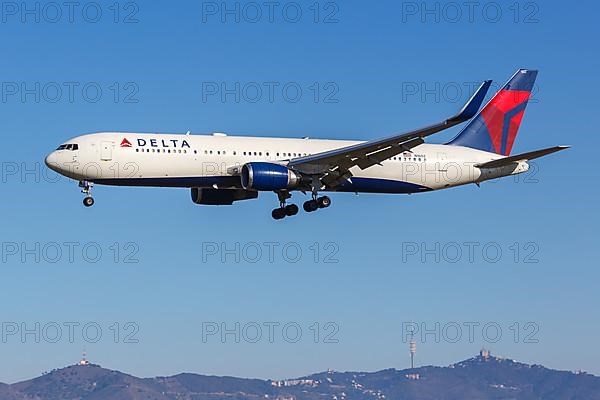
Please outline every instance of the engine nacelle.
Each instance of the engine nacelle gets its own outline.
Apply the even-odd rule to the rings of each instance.
[[[244,165],[241,172],[241,183],[243,188],[247,190],[272,191],[295,188],[299,186],[301,182],[301,176],[297,173],[280,164],[261,162],[252,162]]]
[[[195,204],[204,205],[231,205],[236,201],[254,199],[258,197],[258,192],[240,189],[217,189],[195,188],[191,188],[191,194],[192,200]]]

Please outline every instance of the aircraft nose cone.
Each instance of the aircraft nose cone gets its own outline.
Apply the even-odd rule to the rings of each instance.
[[[58,158],[55,152],[52,152],[46,156],[45,161],[46,166],[51,169],[58,172],[57,170],[58,168],[58,162],[57,158]]]

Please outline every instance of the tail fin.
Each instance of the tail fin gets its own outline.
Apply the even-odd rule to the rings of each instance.
[[[508,156],[511,151],[537,76],[538,71],[534,70],[519,69],[509,81],[492,99],[448,145],[464,146]]]

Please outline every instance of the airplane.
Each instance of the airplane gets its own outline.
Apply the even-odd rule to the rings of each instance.
[[[229,205],[242,200],[256,199],[260,192],[275,192],[280,205],[272,211],[272,218],[279,220],[298,214],[299,206],[287,203],[295,191],[312,197],[302,205],[307,213],[330,207],[332,201],[327,195],[319,196],[322,192],[409,194],[426,192],[469,184],[479,185],[485,181],[526,172],[529,168],[529,161],[570,147],[557,146],[515,155],[511,153],[538,71],[520,68],[479,112],[492,81],[484,81],[470,99],[456,115],[430,126],[372,141],[362,141],[228,136],[222,133],[207,135],[105,132],[82,135],[69,140],[48,155],[45,160],[47,167],[78,182],[84,196],[83,204],[89,208],[95,203],[91,193],[93,185],[136,186],[190,188],[193,203],[201,205]],[[465,122],[469,122],[452,140],[444,144],[425,143],[424,138]]]

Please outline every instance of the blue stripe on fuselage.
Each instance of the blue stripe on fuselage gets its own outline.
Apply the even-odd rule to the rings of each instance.
[[[225,188],[235,187],[241,188],[240,178],[236,176],[217,176],[213,177],[173,177],[151,178],[130,178],[108,179],[97,179],[92,182],[102,185],[123,186],[169,187],[178,187],[182,188],[203,187],[209,188],[216,184],[218,187]],[[353,177],[350,182],[344,182],[332,191],[345,192],[402,194],[417,193],[432,190],[424,186],[406,182],[386,179],[372,178]]]
[[[136,186],[159,187],[178,187],[182,188],[203,187],[209,188],[216,184],[217,186],[225,188],[230,187],[236,187],[241,188],[241,182],[239,177],[235,176],[215,176],[213,177],[172,177],[150,178],[140,178],[96,179],[92,182],[103,185],[122,186]]]
[[[374,178],[351,177],[351,182],[345,182],[339,185],[335,190],[341,192],[352,192],[375,193],[404,194],[423,192],[433,190],[424,186],[406,182],[393,180]]]

